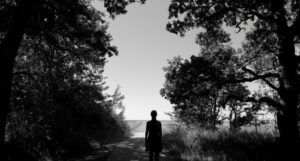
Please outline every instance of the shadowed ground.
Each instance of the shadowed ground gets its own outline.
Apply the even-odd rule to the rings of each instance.
[[[107,147],[112,150],[108,157],[108,160],[106,161],[148,161],[148,152],[145,151],[144,144],[144,139],[141,135],[145,133],[135,133],[131,138],[126,140],[119,143],[111,144],[107,145]],[[173,161],[174,159],[168,155],[167,156],[167,152],[163,151],[160,156],[160,161]]]

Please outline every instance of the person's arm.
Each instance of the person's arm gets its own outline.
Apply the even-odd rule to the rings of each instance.
[[[161,138],[162,136],[162,125],[160,121],[159,126],[160,124],[159,130],[159,134]]]
[[[159,148],[160,153],[161,152],[163,148],[162,141],[162,125],[160,121],[159,123],[159,135],[160,139]]]
[[[146,147],[146,142],[149,134],[148,123],[148,121],[146,125],[145,138],[145,145]]]

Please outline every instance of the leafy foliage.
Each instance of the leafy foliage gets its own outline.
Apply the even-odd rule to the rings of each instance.
[[[211,127],[216,128],[216,125],[222,123],[227,118],[230,122],[233,128],[237,128],[252,121],[253,115],[259,108],[252,108],[251,105],[244,103],[239,100],[227,100],[232,95],[238,96],[242,98],[249,96],[250,92],[243,84],[236,82],[232,84],[231,79],[237,80],[243,73],[239,72],[237,65],[239,62],[239,57],[234,49],[219,44],[214,44],[213,47],[209,45],[202,49],[201,55],[197,56],[193,56],[188,60],[183,61],[180,57],[176,57],[169,61],[169,66],[165,67],[164,69],[166,73],[166,81],[162,90],[161,88],[161,94],[173,104],[175,105],[175,112],[181,120],[191,124],[198,124],[203,127]],[[225,115],[225,117],[222,113],[227,105],[230,112],[229,116]],[[246,116],[242,116],[245,112]],[[250,107],[244,108],[249,105]]]
[[[83,48],[77,48],[76,45],[71,45],[78,52],[61,51],[45,41],[27,38],[23,43],[17,59],[12,96],[12,110],[9,114],[8,129],[7,135],[10,142],[20,145],[22,149],[26,149],[28,153],[39,159],[51,158],[54,160],[63,160],[71,156],[79,155],[87,152],[92,149],[89,143],[92,140],[97,140],[101,142],[105,140],[124,135],[127,129],[126,128],[123,117],[116,118],[112,109],[115,103],[111,103],[108,96],[102,94],[107,87],[104,84],[102,76],[105,60],[101,55],[97,56],[94,50],[86,46]]]
[[[296,126],[299,119],[297,115],[299,100],[299,55],[296,54],[295,46],[299,45],[300,29],[300,5],[298,0],[281,0],[275,1],[269,0],[265,1],[257,0],[252,1],[226,0],[181,0],[172,0],[169,9],[169,17],[170,21],[167,25],[167,30],[174,33],[183,35],[187,31],[196,27],[204,29],[199,38],[202,42],[201,38],[205,38],[205,35],[212,35],[217,42],[224,42],[223,26],[227,26],[235,28],[238,32],[242,30],[247,31],[246,41],[240,51],[241,56],[241,60],[240,64],[235,64],[243,74],[239,75],[238,79],[231,79],[232,83],[240,83],[258,80],[270,89],[266,92],[254,97],[242,98],[238,96],[231,96],[230,99],[236,99],[245,102],[264,103],[276,109],[279,129],[281,138],[285,148],[283,150],[286,154],[285,156],[292,159],[296,157],[295,143],[299,138],[299,127]],[[254,27],[248,32],[245,27],[247,24]],[[215,34],[217,30],[219,34]]]
[[[69,157],[87,152],[91,149],[89,142],[93,140],[102,141],[124,135],[127,129],[123,115],[117,115],[113,109],[117,101],[118,105],[122,98],[112,101],[109,96],[104,94],[106,88],[102,74],[107,57],[118,54],[116,47],[110,44],[112,38],[106,31],[108,26],[103,19],[104,14],[93,7],[90,0],[56,0],[52,1],[30,0],[5,0],[0,2],[0,35],[1,71],[5,81],[1,86],[1,91],[6,97],[1,98],[1,126],[1,148],[4,141],[5,134],[13,153],[7,153],[17,155],[18,151],[13,150],[22,149],[18,152],[25,153],[38,160],[65,160]],[[132,0],[110,1],[104,0],[105,6],[112,17],[126,12],[126,6],[137,1]],[[14,159],[12,155],[8,155],[5,159]],[[6,115],[9,119],[6,125]]]

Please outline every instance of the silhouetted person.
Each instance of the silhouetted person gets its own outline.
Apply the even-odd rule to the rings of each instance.
[[[149,151],[149,161],[153,161],[153,155],[155,161],[159,161],[159,154],[162,150],[162,143],[161,139],[162,135],[162,126],[160,121],[156,120],[157,112],[154,110],[152,110],[151,113],[152,120],[147,122],[145,136],[145,141],[146,151]]]

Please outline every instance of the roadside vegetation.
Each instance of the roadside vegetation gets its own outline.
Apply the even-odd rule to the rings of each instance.
[[[0,107],[0,146],[3,151],[0,156],[0,160],[7,161],[64,161],[89,153],[96,148],[102,148],[103,143],[127,135],[129,132],[123,115],[125,108],[122,103],[124,97],[120,91],[120,87],[116,88],[115,92],[107,94],[107,88],[103,74],[105,65],[109,57],[118,55],[117,47],[111,44],[112,38],[107,31],[108,26],[105,20],[104,10],[112,17],[126,13],[126,6],[135,2],[126,0],[118,1],[103,1],[105,8],[101,11],[97,10],[89,0],[53,0],[49,1],[33,0],[5,0],[0,3],[0,49],[1,57],[0,62],[1,77],[4,81],[0,83],[1,88]]]
[[[163,140],[164,146],[171,155],[175,156],[178,160],[185,161],[273,161],[280,160],[280,144],[278,134],[266,132],[244,131],[215,130],[191,127],[186,126],[177,124],[173,126],[171,132],[163,134]]]
[[[225,120],[229,123],[230,130],[238,132],[243,125],[253,125],[257,126],[262,119],[257,116],[264,109],[275,117],[280,139],[280,152],[284,157],[280,160],[299,160],[299,122],[299,100],[300,96],[299,71],[300,17],[299,2],[295,0],[261,1],[215,0],[204,1],[192,0],[172,0],[169,9],[169,21],[167,25],[167,31],[183,36],[189,31],[198,28],[199,32],[196,38],[196,43],[200,46],[199,54],[193,55],[189,58],[185,59],[179,56],[169,60],[168,65],[164,68],[166,80],[161,92],[162,96],[168,100],[174,105],[175,117],[186,123],[207,129],[218,130],[217,126],[223,124]],[[258,142],[252,139],[256,135],[233,133],[236,138],[228,143],[235,143],[235,141],[243,140],[251,145],[253,140],[253,146],[265,140],[263,136],[257,136]],[[217,135],[216,140],[222,143],[231,138],[232,134]],[[245,33],[245,38],[231,41],[233,37],[232,32]],[[255,84],[261,88],[257,91],[248,84]],[[235,155],[244,156],[242,152]],[[276,156],[278,151],[271,152]],[[240,146],[230,146],[234,149]],[[239,139],[241,135],[246,139]],[[268,147],[268,140],[264,146]],[[225,147],[221,145],[214,148]],[[222,151],[227,155],[227,150]],[[238,42],[240,46],[234,45]]]

